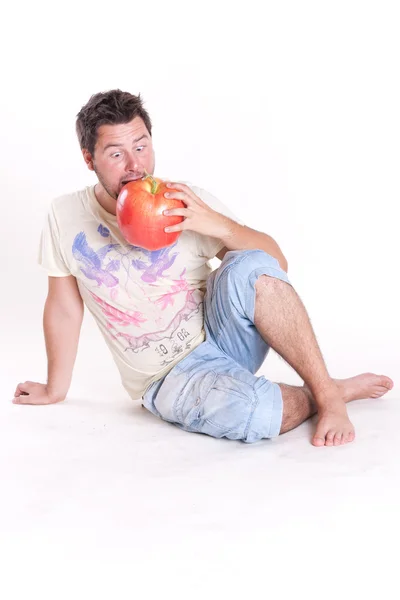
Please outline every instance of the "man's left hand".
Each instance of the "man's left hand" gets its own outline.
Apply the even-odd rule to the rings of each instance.
[[[170,216],[183,216],[184,220],[178,224],[164,228],[166,232],[173,232],[186,230],[190,230],[205,235],[221,239],[223,239],[231,234],[232,226],[234,222],[224,215],[213,210],[205,203],[185,184],[168,182],[167,186],[171,190],[164,194],[166,197],[181,200],[187,207],[166,210],[163,214]]]

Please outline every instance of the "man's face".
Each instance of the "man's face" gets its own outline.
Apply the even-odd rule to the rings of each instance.
[[[83,151],[84,158],[90,170],[94,170],[102,186],[111,197],[116,200],[122,188],[128,181],[141,178],[146,173],[154,174],[155,160],[151,137],[141,117],[136,117],[127,124],[109,125],[102,125],[98,130],[98,135],[93,157],[87,150]]]

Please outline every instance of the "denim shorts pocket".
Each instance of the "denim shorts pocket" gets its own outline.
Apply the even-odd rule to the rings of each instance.
[[[184,423],[195,431],[218,437],[228,437],[232,439],[241,439],[245,436],[256,402],[254,391],[252,386],[242,381],[237,380],[228,375],[218,374],[205,394],[197,399],[197,405],[190,411],[190,422]]]
[[[163,420],[175,423],[180,422],[176,415],[176,408],[183,396],[184,398],[188,384],[188,375],[175,367],[165,378],[162,383],[152,402],[158,414]]]
[[[198,422],[202,407],[217,377],[217,373],[213,371],[207,371],[206,373],[200,374],[191,381],[184,393],[177,399],[176,406],[176,413],[178,421],[185,427],[192,429],[194,425]]]

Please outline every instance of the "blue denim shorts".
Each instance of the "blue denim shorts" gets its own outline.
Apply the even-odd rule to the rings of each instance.
[[[281,269],[277,260],[260,249],[245,251],[228,251],[217,270],[212,272],[207,281],[207,288],[204,300],[204,325],[207,339],[171,369],[165,377],[151,384],[142,399],[144,407],[163,419],[187,431],[206,434],[218,438],[224,437],[250,443],[265,438],[271,438],[279,435],[281,426],[283,405],[280,387],[261,376],[255,375],[268,354],[269,347],[259,334],[254,324],[255,296],[255,283],[262,273],[289,283],[286,273]]]

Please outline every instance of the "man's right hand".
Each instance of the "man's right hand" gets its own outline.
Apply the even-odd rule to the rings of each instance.
[[[63,397],[51,395],[47,389],[47,385],[29,381],[25,381],[27,382],[18,384],[14,395],[13,404],[23,404],[38,405],[53,404],[64,400]]]
[[[48,361],[47,384],[28,381],[18,384],[14,396],[13,403],[36,405],[53,404],[64,400],[68,392],[78,345],[79,337],[83,316],[83,303],[75,277],[71,275],[63,277],[49,277],[49,289],[44,310],[43,321],[47,355]]]

